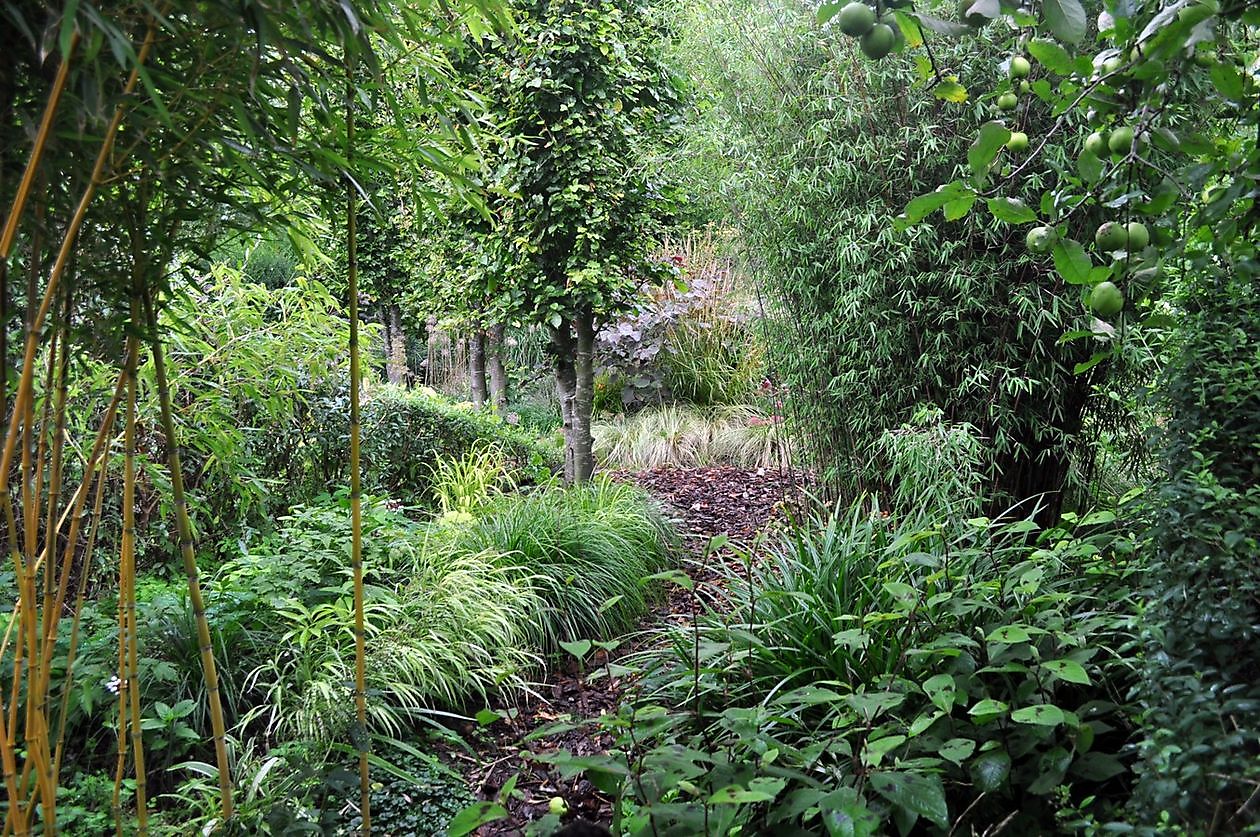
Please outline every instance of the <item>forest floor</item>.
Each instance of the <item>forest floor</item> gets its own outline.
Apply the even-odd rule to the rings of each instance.
[[[633,683],[625,678],[606,676],[604,651],[597,651],[582,672],[575,659],[556,663],[536,687],[536,696],[501,714],[506,716],[483,729],[472,723],[459,730],[476,754],[452,749],[447,755],[453,766],[461,770],[480,799],[494,799],[504,784],[515,775],[518,794],[508,802],[510,818],[482,827],[477,833],[483,837],[513,837],[523,834],[527,824],[546,815],[551,797],[563,796],[574,816],[605,825],[612,819],[611,800],[581,777],[565,779],[527,755],[564,749],[578,756],[604,753],[612,744],[611,736],[594,732],[591,725],[533,736],[537,731],[569,721],[577,722],[615,711]],[[732,545],[750,546],[769,524],[782,519],[786,499],[797,495],[800,476],[776,471],[718,467],[688,469],[666,468],[637,473],[618,473],[614,477],[636,483],[656,496],[678,522],[685,547],[681,568],[694,580],[700,598],[718,582],[717,562],[734,560],[729,548],[708,554],[709,541],[716,535],[727,535]],[[680,588],[671,584],[640,624],[641,632],[630,635],[611,655],[613,660],[639,649],[650,636],[645,632],[667,620],[689,619],[694,599]]]

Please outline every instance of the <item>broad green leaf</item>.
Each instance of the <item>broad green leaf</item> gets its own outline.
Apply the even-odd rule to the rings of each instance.
[[[1092,261],[1080,243],[1072,239],[1060,239],[1053,248],[1052,254],[1056,270],[1063,279],[1070,284],[1084,285],[1090,283],[1090,270],[1092,266]]]
[[[479,802],[460,811],[451,821],[447,827],[447,833],[452,837],[463,837],[472,833],[480,826],[506,818],[509,812],[501,805],[493,802]]]
[[[1074,44],[1080,42],[1085,35],[1087,29],[1085,12],[1079,0],[1043,0],[1043,10],[1046,26],[1055,37],[1064,42]]]
[[[1031,637],[1029,633],[1023,626],[1015,625],[1007,625],[999,628],[993,631],[986,637],[986,641],[993,643],[1004,643],[1011,644],[1031,641]]]
[[[1000,197],[987,200],[988,209],[995,219],[1006,223],[1015,224],[1031,223],[1037,220],[1036,213],[1020,200],[1016,198]]]
[[[1083,151],[1079,156],[1077,160],[1077,170],[1083,180],[1088,183],[1095,183],[1102,178],[1104,170],[1104,165],[1103,161],[1089,151]]]
[[[921,30],[915,20],[908,13],[901,11],[894,11],[894,17],[909,49],[915,49],[923,45],[923,38]]]
[[[922,714],[913,721],[907,730],[911,736],[916,736],[921,734],[945,714],[940,711],[935,711]]]
[[[680,570],[668,570],[646,576],[642,580],[642,582],[660,581],[665,581],[676,585],[684,589],[690,590],[694,588],[694,580],[684,572]]]
[[[1244,84],[1243,79],[1233,64],[1228,61],[1218,61],[1212,67],[1210,74],[1214,86],[1225,99],[1232,101],[1242,101],[1244,97]]]
[[[1011,719],[1020,723],[1044,726],[1055,726],[1063,722],[1065,718],[1063,710],[1056,706],[1049,704],[1042,704],[1033,706],[1023,707],[1012,712]]]
[[[761,777],[750,782],[747,788],[736,785],[728,786],[717,791],[707,800],[711,804],[743,804],[773,801],[786,783],[785,779],[772,779]]]
[[[1009,705],[1004,702],[993,699],[984,699],[977,703],[968,710],[968,714],[975,718],[978,722],[983,723],[997,718],[1006,713]]]
[[[1086,361],[1075,364],[1073,372],[1075,375],[1079,375],[1087,371],[1113,355],[1113,350],[1110,348],[1097,352]],[[1094,336],[1094,332],[1090,331],[1090,336]]]
[[[777,698],[777,701],[785,705],[814,705],[828,703],[838,703],[844,700],[844,696],[832,690],[820,687],[810,686],[803,686],[786,693]]]
[[[892,735],[881,738],[867,741],[864,748],[863,760],[865,764],[872,767],[880,764],[885,755],[905,743],[908,738],[904,735]]]
[[[1052,72],[1061,75],[1071,75],[1073,71],[1073,60],[1071,56],[1059,43],[1044,39],[1036,39],[1029,42],[1027,48],[1030,55]]]
[[[1000,17],[1001,11],[999,0],[967,0],[970,4],[965,11],[965,16],[970,17],[974,15],[982,16],[990,20]]]
[[[1085,685],[1090,684],[1090,678],[1081,664],[1075,661],[1066,659],[1044,662],[1042,666],[1053,673],[1063,681]]]
[[[564,650],[580,660],[585,658],[592,648],[592,642],[588,639],[582,639],[573,641],[560,641],[559,644]]]
[[[968,151],[968,162],[974,178],[979,179],[983,177],[999,151],[1010,138],[1011,132],[1003,125],[997,122],[989,122],[982,125],[976,137]]]
[[[916,12],[911,15],[925,28],[940,35],[955,37],[974,35],[975,31],[972,27],[956,21],[946,20],[926,14]]]
[[[487,708],[483,708],[476,713],[475,719],[480,726],[489,726],[504,717],[499,713]]]
[[[944,214],[947,221],[955,221],[965,216],[969,213],[978,196],[973,192],[968,192],[946,204],[944,208]]]
[[[939,753],[941,757],[955,764],[959,765],[975,751],[976,743],[973,739],[955,738],[947,741],[940,747]]]
[[[945,712],[951,711],[956,701],[957,691],[956,684],[951,674],[938,674],[925,681],[922,686],[924,692],[932,703]]]
[[[827,23],[842,9],[845,4],[844,2],[828,2],[822,4],[818,9],[816,15],[817,23],[821,26]]]
[[[1012,761],[1008,753],[1004,750],[993,750],[982,754],[971,763],[970,774],[976,789],[982,792],[991,792],[997,790],[1010,774]]]
[[[1102,525],[1114,522],[1116,519],[1116,515],[1113,511],[1107,510],[1098,510],[1088,514],[1081,520],[1080,525],[1085,526],[1098,525]]]
[[[968,93],[966,89],[958,80],[957,76],[949,76],[942,79],[932,90],[933,94],[936,98],[955,103],[962,103],[967,101]]]
[[[942,185],[932,192],[914,198],[907,205],[904,211],[906,224],[917,224],[933,212],[943,207],[947,204],[965,194],[969,193],[974,194],[966,185],[960,182],[956,181]]]
[[[905,700],[905,695],[892,692],[874,692],[846,696],[845,702],[859,714],[864,721],[869,721],[886,711],[898,706]]]
[[[937,775],[924,775],[909,773],[876,773],[870,776],[871,787],[878,793],[894,805],[925,818],[941,828],[948,827],[949,814],[941,778]]]

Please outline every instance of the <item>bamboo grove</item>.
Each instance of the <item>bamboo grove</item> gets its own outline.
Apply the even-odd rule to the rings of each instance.
[[[22,317],[22,346],[1,345],[7,423],[0,465],[6,551],[15,589],[13,618],[0,640],[5,669],[0,739],[5,791],[4,834],[58,833],[57,793],[88,578],[108,572],[117,582],[116,764],[112,807],[119,835],[130,810],[140,835],[149,829],[135,602],[137,486],[154,478],[138,452],[139,433],[156,433],[165,452],[164,496],[196,625],[205,696],[211,719],[221,822],[233,820],[232,751],[197,563],[198,532],[185,489],[177,417],[184,405],[172,397],[161,313],[175,291],[171,280],[196,265],[196,256],[261,217],[287,217],[297,229],[316,229],[321,218],[343,217],[350,287],[350,416],[357,654],[355,687],[363,833],[370,831],[364,670],[363,571],[359,544],[357,295],[355,289],[354,236],[359,167],[416,166],[458,179],[472,134],[458,131],[446,115],[459,112],[462,99],[447,77],[445,50],[468,35],[508,26],[497,3],[414,4],[407,10],[348,3],[46,4],[5,0],[0,64],[0,197],[4,210],[0,252],[0,317]],[[71,379],[83,355],[113,359],[117,378],[108,408],[84,422]],[[96,550],[103,508],[120,502],[122,513],[120,547],[107,558]],[[157,428],[141,428],[136,420],[139,388],[152,387],[161,410]],[[364,137],[355,137],[356,109],[390,115]],[[391,72],[427,87],[427,96],[398,99]],[[69,634],[69,652],[58,657],[58,637]]]

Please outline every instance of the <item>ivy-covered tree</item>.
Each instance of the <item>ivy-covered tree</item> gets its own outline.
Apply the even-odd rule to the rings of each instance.
[[[665,33],[654,6],[643,0],[530,0],[513,6],[519,37],[498,42],[485,51],[486,96],[494,103],[496,121],[511,133],[497,151],[494,184],[503,196],[492,201],[501,256],[486,277],[490,293],[514,316],[548,326],[565,436],[565,477],[571,481],[588,480],[593,470],[590,421],[594,391],[593,351],[596,331],[630,304],[639,288],[659,273],[650,258],[654,232],[666,209],[652,158],[675,116],[681,88],[660,58]]]

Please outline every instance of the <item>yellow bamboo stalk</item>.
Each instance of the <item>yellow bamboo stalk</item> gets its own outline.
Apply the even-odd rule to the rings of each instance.
[[[85,601],[86,588],[92,564],[92,559],[103,503],[104,492],[108,476],[108,457],[100,461],[91,522],[85,546],[84,558],[77,585],[65,674],[62,683],[62,692],[58,718],[59,722],[53,761],[53,774],[59,777],[63,753],[70,697],[73,687],[81,623],[81,617]],[[113,416],[112,409],[108,415],[111,425]]]
[[[119,375],[112,398],[107,407],[89,455],[84,465],[84,475],[63,518],[68,517],[70,523],[57,577],[57,585],[52,607],[54,613],[60,613],[67,593],[69,577],[77,547],[83,511],[90,492],[90,485],[99,463],[105,455],[107,444],[112,435],[118,405],[121,401],[126,385],[125,359],[124,369]],[[54,619],[46,623],[43,651],[46,663],[50,660],[55,649],[59,620]],[[56,546],[55,540],[50,537],[41,560],[50,561]],[[53,528],[60,532],[61,524],[60,520]],[[99,514],[95,514],[92,521],[94,525]]]
[[[34,713],[39,732],[42,763],[41,804],[45,834],[56,833],[56,780],[51,742],[48,738],[49,719],[47,715],[48,689],[51,673],[52,658],[47,637],[61,617],[52,565],[37,559],[36,570],[43,562],[44,593],[41,650],[32,654],[38,658],[38,679],[27,686],[27,700],[34,703]],[[68,379],[68,363],[70,352],[70,295],[68,292],[60,330],[60,341],[55,334],[52,354],[55,359],[55,396],[44,401],[52,400],[53,430],[48,446],[50,451],[44,555],[55,547],[60,529],[57,513],[60,502]],[[47,413],[40,434],[41,450],[44,444]],[[38,503],[42,492],[37,482],[36,499]],[[42,452],[37,462],[43,463]]]
[[[360,367],[356,199],[354,183],[348,171],[346,177],[347,213],[347,254],[349,314],[350,388],[350,492],[352,527],[352,546],[351,555],[353,576],[355,653],[355,699],[357,723],[359,727],[359,754],[361,833],[366,837],[371,834],[370,797],[369,738],[367,733],[365,611],[362,553],[362,520],[360,470]],[[355,127],[352,67],[347,58],[346,124],[347,160],[353,161]]]
[[[0,260],[7,259],[11,252],[20,217],[31,192],[37,170],[51,133],[53,121],[66,85],[73,57],[81,37],[76,28],[69,50],[62,60],[50,91],[38,131],[21,180],[0,236]]]
[[[130,718],[123,720],[126,709],[120,706],[120,734],[125,724],[129,732],[135,776],[135,790],[138,830],[141,837],[147,835],[146,775],[142,736],[138,671],[137,625],[135,602],[135,510],[136,476],[135,459],[136,447],[137,353],[129,353],[126,373],[128,377],[124,424],[124,485],[122,503],[123,522],[119,576],[119,607],[122,614],[121,622],[127,629],[120,633],[120,656],[123,662],[120,686],[120,698],[125,685]],[[132,322],[136,324],[139,306],[133,301]],[[120,795],[121,771],[116,777],[116,795]],[[115,825],[121,831],[121,815]],[[120,736],[120,754],[125,740]]]
[[[155,306],[147,287],[142,295],[147,329],[149,333],[163,431],[166,438],[168,468],[179,546],[198,634],[198,640],[216,753],[221,811],[225,823],[234,816],[234,799],[226,743],[226,732],[222,709],[220,686],[196,560],[192,527],[186,502],[178,440],[172,409],[167,373]]]
[[[125,112],[126,98],[133,93],[139,78],[139,71],[152,49],[156,36],[156,27],[151,24],[137,56],[137,63],[130,73],[123,90],[123,99],[116,107],[103,139],[88,182],[65,231],[58,254],[50,273],[48,283],[27,335],[22,369],[13,409],[14,417],[23,415],[32,396],[33,382],[32,375],[42,327],[54,299],[90,204],[101,181],[110,158],[115,138]],[[8,479],[22,422],[14,420],[10,422],[0,460],[0,502],[11,505],[8,493]]]
[[[66,229],[40,304],[28,322],[22,369],[0,459],[0,499],[11,536],[15,529],[9,478],[19,438],[23,438],[23,480],[24,518],[28,535],[22,548],[11,539],[10,550],[19,583],[19,600],[27,600],[21,611],[27,655],[28,693],[26,724],[28,759],[33,759],[40,796],[46,806],[54,804],[55,789],[48,786],[47,777],[51,762],[46,731],[46,719],[35,712],[30,687],[44,681],[39,672],[41,654],[33,650],[31,628],[39,623],[31,566],[34,561],[29,545],[35,524],[29,522],[36,509],[30,497],[29,439],[32,428],[31,408],[33,399],[35,359],[42,336],[43,326],[56,295],[93,196],[102,180],[125,111],[126,99],[135,91],[140,69],[154,45],[157,29],[151,24],[123,90],[123,99],[119,102],[107,127],[89,179]],[[7,257],[23,205],[28,198],[48,136],[46,132],[28,159],[28,170],[0,237],[0,251]],[[23,641],[15,645],[14,678],[6,734],[0,740],[0,758],[7,764],[16,749],[16,715],[22,671],[20,660]],[[6,813],[6,830],[11,827],[23,835],[33,802],[24,807],[20,785]],[[64,61],[58,75],[69,72],[68,61]],[[50,95],[60,97],[65,80]],[[51,110],[46,107],[45,122],[51,127]],[[24,547],[27,553],[25,561],[21,552]]]

